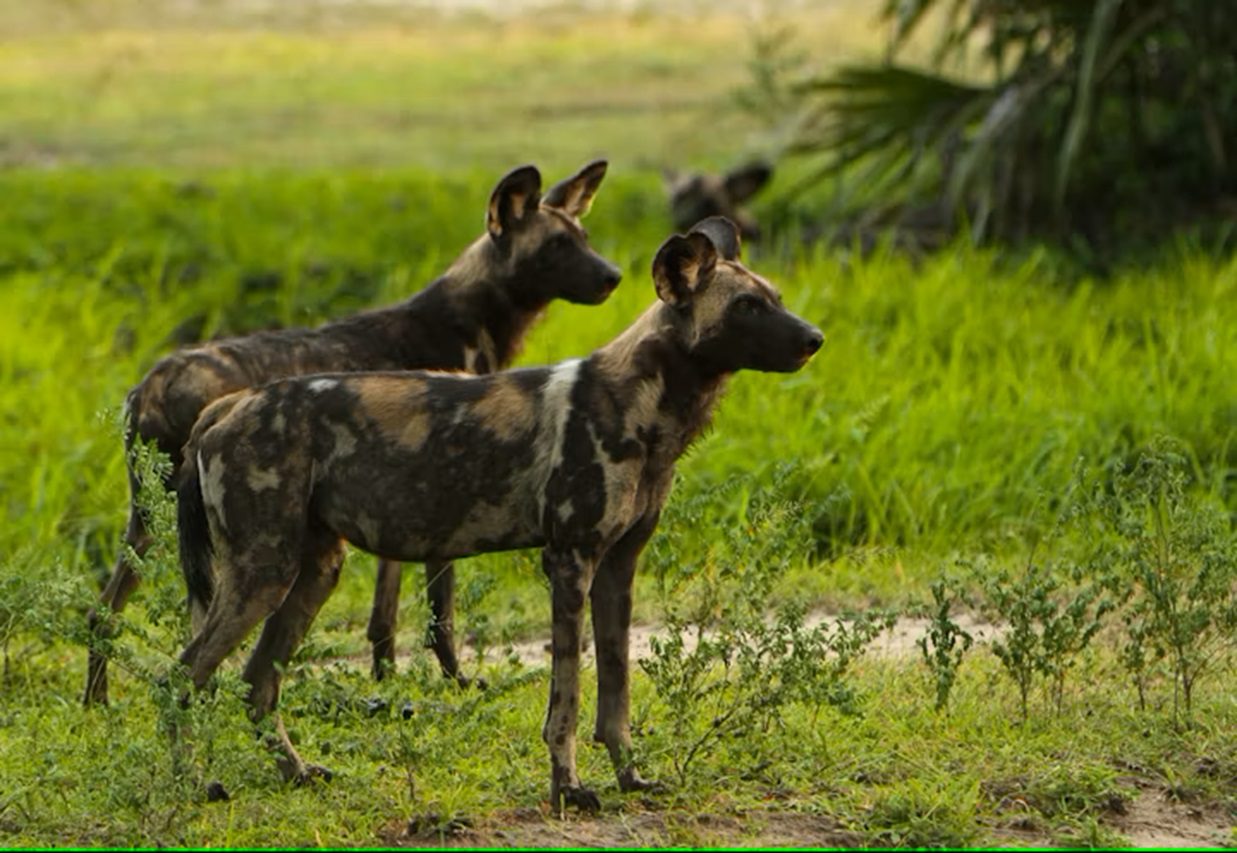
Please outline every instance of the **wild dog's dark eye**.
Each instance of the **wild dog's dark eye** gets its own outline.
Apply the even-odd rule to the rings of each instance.
[[[737,297],[734,301],[734,309],[737,313],[747,315],[755,314],[765,310],[767,306],[764,300],[753,294],[744,294]]]

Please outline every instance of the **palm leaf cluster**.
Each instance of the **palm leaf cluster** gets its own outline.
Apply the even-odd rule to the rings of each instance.
[[[979,238],[1082,237],[1088,244],[1107,243],[1231,209],[1237,184],[1237,2],[1211,0],[886,0],[881,14],[891,31],[888,57],[881,63],[847,65],[797,86],[803,109],[791,152],[826,156],[807,184],[843,173],[864,187],[870,204],[881,206],[894,199],[902,211],[931,205],[955,225],[966,220]],[[928,29],[923,22],[934,17],[941,25],[929,67],[916,67],[898,60],[912,37]]]

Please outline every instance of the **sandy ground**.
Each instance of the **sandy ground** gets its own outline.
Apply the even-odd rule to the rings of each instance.
[[[926,631],[930,621],[925,618],[903,618],[891,630],[882,634],[869,647],[869,653],[888,656],[918,655],[917,641]],[[525,666],[550,665],[549,637],[512,645],[512,652]],[[633,662],[651,656],[651,638],[659,636],[663,627],[650,625],[632,625],[630,647]],[[958,625],[971,634],[977,644],[989,641],[1000,634],[998,628],[966,614],[954,617]],[[815,627],[837,617],[822,611],[811,613],[805,621],[807,628]],[[688,635],[685,639],[686,650],[690,652],[696,645],[695,637]],[[592,647],[585,649],[585,658],[592,661]]]

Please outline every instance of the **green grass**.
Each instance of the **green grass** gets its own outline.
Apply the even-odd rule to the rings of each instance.
[[[0,813],[16,840],[223,844],[259,840],[275,821],[288,842],[364,840],[401,817],[423,811],[482,818],[539,802],[545,770],[539,736],[544,674],[482,703],[467,737],[443,722],[411,734],[398,722],[312,712],[314,696],[356,702],[377,690],[362,676],[373,560],[354,554],[289,682],[285,706],[307,754],[327,759],[343,776],[324,793],[282,791],[248,736],[240,713],[215,715],[215,752],[195,765],[193,779],[218,767],[240,791],[233,805],[210,809],[175,784],[147,678],[165,667],[181,641],[180,586],[170,541],[128,612],[112,710],[83,716],[76,704],[84,667],[83,617],[118,541],[126,501],[117,404],[188,316],[202,314],[205,330],[236,332],[273,323],[305,323],[398,298],[428,280],[473,233],[492,179],[477,173],[446,179],[408,169],[397,174],[216,175],[190,193],[161,174],[80,172],[5,176],[0,185],[13,213],[4,236],[0,347],[3,582],[23,608],[7,644],[9,667],[2,702],[5,800]],[[1076,456],[1127,455],[1162,431],[1188,440],[1200,480],[1224,495],[1233,464],[1234,267],[1194,255],[1105,282],[1060,285],[1046,256],[1009,261],[959,246],[916,269],[895,255],[845,262],[823,252],[753,254],[750,263],[782,287],[789,305],[827,331],[827,347],[802,374],[736,377],[710,433],[689,455],[638,586],[638,618],[660,619],[659,580],[708,571],[716,543],[743,537],[744,506],[777,479],[777,496],[800,502],[804,533],[779,556],[791,565],[776,600],[840,605],[913,602],[956,553],[1017,553],[1067,485]],[[1069,720],[1040,721],[1035,738],[1016,727],[1010,688],[973,672],[951,717],[936,718],[916,664],[858,675],[864,716],[788,728],[751,761],[775,761],[776,780],[744,780],[727,747],[704,761],[699,779],[672,794],[667,807],[719,812],[753,808],[772,784],[798,809],[816,810],[872,840],[910,844],[980,840],[1002,821],[984,785],[1097,785],[1109,792],[1118,760],[1144,755],[1140,718],[1111,664],[1098,687],[1076,693],[1071,714],[1095,713],[1107,740],[1076,744]],[[532,364],[577,355],[607,340],[653,298],[646,266],[664,232],[655,182],[619,171],[604,186],[589,224],[597,246],[627,270],[620,292],[604,307],[555,306],[520,359]],[[545,633],[549,604],[533,554],[472,560],[461,566],[461,634],[478,631],[499,651],[506,641]],[[399,646],[413,651],[417,672],[381,689],[392,700],[420,696],[461,706],[469,699],[442,692],[417,646],[426,617],[417,571],[406,585]],[[1201,705],[1204,731],[1175,739],[1155,724],[1163,766],[1198,783],[1190,761],[1209,731],[1233,724],[1231,699],[1213,695]],[[1085,804],[1065,813],[1035,806],[1032,823],[1041,835],[1083,833],[1092,813]],[[638,676],[637,720],[656,731],[662,711]],[[659,771],[676,745],[662,736],[641,746]],[[585,750],[587,779],[609,780],[603,753]],[[344,669],[305,669],[313,659],[342,657]],[[416,798],[406,793],[408,764],[414,766]],[[883,767],[877,784],[852,781]],[[1013,739],[996,758],[984,750]]]
[[[450,21],[412,31],[384,22],[332,31],[286,26],[193,31],[132,21],[98,34],[25,24],[0,49],[0,159],[15,167],[0,174],[0,783],[0,839],[9,844],[360,844],[393,839],[411,816],[466,817],[490,829],[542,813],[547,764],[539,735],[547,675],[503,663],[505,644],[546,633],[550,609],[535,554],[489,556],[460,564],[460,631],[488,643],[491,692],[459,694],[440,681],[419,642],[426,619],[419,570],[405,584],[398,645],[413,656],[379,689],[364,674],[373,559],[356,553],[287,678],[283,709],[306,755],[340,772],[330,787],[286,790],[243,722],[233,665],[219,693],[190,714],[191,746],[176,754],[159,726],[178,718],[154,683],[184,642],[181,586],[169,533],[144,567],[146,582],[125,614],[109,710],[81,711],[85,616],[116,553],[127,500],[118,415],[124,392],[181,339],[322,320],[405,297],[433,279],[480,230],[490,189],[506,168],[533,159],[552,182],[603,151],[613,164],[587,223],[595,246],[626,270],[622,287],[604,307],[555,305],[531,336],[520,363],[543,363],[588,352],[626,326],[653,298],[648,265],[670,228],[655,166],[664,161],[724,165],[758,129],[727,100],[742,75],[743,20],[721,14],[683,34],[681,17],[640,15],[551,26]],[[637,620],[660,621],[670,588],[691,597],[742,559],[782,566],[770,603],[839,608],[915,604],[959,555],[1019,559],[1060,505],[1076,460],[1129,460],[1157,434],[1185,441],[1197,488],[1236,510],[1237,263],[1182,245],[1156,263],[1097,282],[1066,276],[1052,254],[977,251],[961,243],[918,265],[887,251],[865,258],[784,238],[747,252],[748,263],[781,287],[788,305],[826,331],[826,348],[798,375],[736,377],[710,431],[681,463],[675,492],[637,583]],[[1165,682],[1152,684],[1152,708],[1140,713],[1108,642],[1089,652],[1058,716],[1038,694],[1027,725],[991,654],[976,650],[965,662],[947,714],[935,714],[927,674],[915,660],[863,659],[850,677],[858,714],[792,703],[776,727],[719,744],[677,780],[665,702],[637,672],[633,707],[644,764],[676,785],[649,801],[617,795],[603,750],[581,746],[581,770],[620,822],[662,814],[680,844],[722,839],[689,816],[818,816],[857,841],[914,846],[991,840],[1105,843],[1135,780],[1232,817],[1237,707],[1222,688],[1232,666],[1201,686],[1192,729],[1173,729]],[[788,500],[792,519],[767,554],[752,514],[770,499]],[[221,777],[236,796],[230,804],[206,805],[201,783]],[[381,693],[394,710],[368,717],[363,700]],[[591,731],[591,685],[579,731]],[[395,712],[406,698],[416,703],[409,723]],[[848,30],[839,52],[866,44]]]
[[[157,724],[161,717],[149,688],[86,716],[72,699],[78,687],[76,649],[25,658],[10,673],[3,703],[5,767],[0,827],[8,844],[188,845],[235,846],[269,843],[274,836],[287,845],[362,844],[394,839],[410,817],[469,818],[482,832],[544,813],[546,758],[539,738],[546,671],[508,671],[486,694],[458,693],[425,667],[413,668],[377,689],[359,665],[294,666],[282,703],[292,733],[306,753],[330,764],[338,775],[330,784],[309,790],[285,787],[249,735],[232,676],[208,708],[196,712],[195,754],[178,766]],[[921,670],[872,659],[855,673],[862,713],[797,709],[772,730],[718,744],[681,783],[673,774],[671,754],[682,747],[658,725],[670,713],[639,679],[633,702],[640,754],[649,772],[674,783],[670,792],[650,798],[623,797],[616,792],[603,748],[581,746],[581,772],[600,785],[605,811],[615,820],[634,820],[651,811],[667,815],[760,816],[776,812],[823,817],[851,839],[892,846],[968,845],[985,840],[1090,844],[1119,841],[1123,836],[1107,826],[1137,794],[1135,779],[1199,805],[1231,803],[1231,782],[1237,769],[1230,733],[1237,717],[1231,698],[1212,690],[1205,699],[1205,725],[1180,735],[1163,724],[1165,711],[1134,713],[1124,692],[1092,688],[1073,693],[1060,717],[1047,711],[1020,726],[1014,697],[1002,689],[990,658],[968,662],[948,715],[934,713]],[[200,789],[206,779],[223,779],[234,798],[226,804],[203,803]],[[1116,675],[1100,661],[1087,668],[1086,678],[1109,684]],[[708,828],[684,821],[687,844],[708,841]],[[586,680],[582,732],[591,728],[593,686]],[[363,700],[381,693],[392,707],[370,716]],[[415,701],[411,720],[395,712],[408,696]]]

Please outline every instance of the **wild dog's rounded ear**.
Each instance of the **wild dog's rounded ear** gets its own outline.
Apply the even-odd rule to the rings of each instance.
[[[741,246],[739,229],[731,220],[721,216],[713,216],[700,221],[692,228],[691,232],[706,235],[723,259],[732,261],[738,259]]]
[[[677,190],[688,180],[689,176],[685,173],[681,171],[667,166],[662,166],[661,171],[663,186],[668,193],[672,194]]]
[[[540,203],[541,175],[535,166],[527,165],[512,170],[496,186],[490,198],[487,213],[487,229],[491,237],[496,240],[501,239],[531,220]]]
[[[674,235],[667,239],[659,249],[653,263],[653,277],[657,293],[661,300],[674,307],[681,307],[687,304],[712,273],[716,265],[717,251],[712,241],[703,233],[693,232],[686,236]]]
[[[725,175],[724,180],[725,189],[731,200],[737,204],[747,200],[762,188],[771,178],[773,171],[772,166],[765,162],[757,160],[750,162],[731,171]]]
[[[575,175],[556,184],[545,194],[543,201],[547,205],[559,208],[575,218],[580,218],[587,214],[593,199],[606,173],[608,162],[602,158],[588,164]]]

